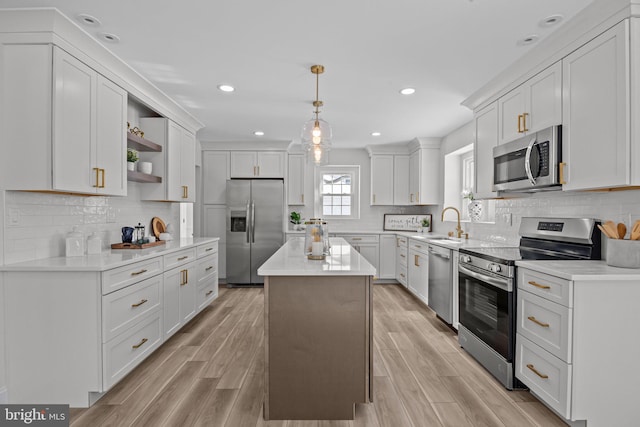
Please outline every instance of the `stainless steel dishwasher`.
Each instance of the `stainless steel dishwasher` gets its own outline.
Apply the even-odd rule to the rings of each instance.
[[[449,324],[452,324],[453,298],[453,287],[452,283],[453,275],[452,251],[453,250],[430,244],[428,246],[429,255],[428,260],[428,304],[436,313],[439,317]]]

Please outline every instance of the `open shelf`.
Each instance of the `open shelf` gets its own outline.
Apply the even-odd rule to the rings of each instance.
[[[132,133],[127,132],[127,146],[138,151],[143,151],[162,152],[162,146],[153,142],[152,142]]]
[[[127,180],[129,181],[145,183],[162,183],[162,178],[160,177],[139,172],[127,170]]]

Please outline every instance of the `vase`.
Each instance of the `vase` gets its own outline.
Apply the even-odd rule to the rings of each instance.
[[[474,201],[470,201],[467,208],[468,210],[469,217],[472,222],[476,222],[480,220],[482,216],[483,206],[481,202],[473,200]]]
[[[127,170],[131,171],[135,171],[135,166],[136,166],[135,162],[127,162]]]

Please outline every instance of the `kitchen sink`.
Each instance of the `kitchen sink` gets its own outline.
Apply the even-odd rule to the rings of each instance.
[[[458,240],[450,238],[445,238],[431,238],[427,240],[434,241],[445,243],[458,244],[462,244],[463,242],[462,240]]]

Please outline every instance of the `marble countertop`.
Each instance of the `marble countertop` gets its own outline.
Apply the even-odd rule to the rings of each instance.
[[[87,255],[80,257],[57,257],[34,260],[0,266],[0,271],[93,271],[97,272],[104,271],[174,252],[184,249],[218,241],[220,238],[189,238],[169,241],[165,244],[145,249],[128,249],[108,250],[99,254]]]
[[[330,238],[331,254],[327,256],[325,260],[309,260],[304,254],[304,237],[297,237],[288,241],[258,269],[258,275],[263,276],[372,276],[376,275],[376,270],[367,260],[342,238],[336,237]]]
[[[640,281],[640,269],[624,268],[608,266],[605,261],[578,260],[566,261],[537,260],[539,261],[516,261],[518,267],[526,268],[558,277],[566,280],[583,281],[601,281],[605,280],[616,281]]]

